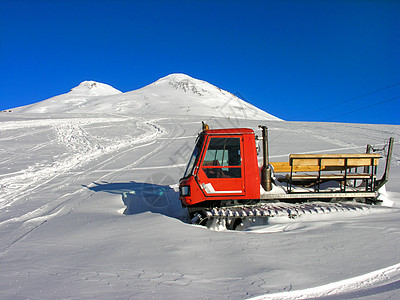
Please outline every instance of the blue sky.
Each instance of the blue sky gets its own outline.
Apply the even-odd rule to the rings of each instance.
[[[140,88],[172,73],[184,73],[239,95],[245,100],[270,113],[286,120],[400,124],[400,1],[327,0],[240,1],[199,0],[195,1],[148,1],[30,0],[0,0],[0,110],[33,103],[67,92],[84,80],[93,80],[109,84],[124,92]]]

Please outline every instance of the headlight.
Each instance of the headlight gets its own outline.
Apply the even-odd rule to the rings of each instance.
[[[181,186],[180,189],[180,196],[190,196],[190,186]]]

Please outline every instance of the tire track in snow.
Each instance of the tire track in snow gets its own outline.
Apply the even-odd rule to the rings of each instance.
[[[55,203],[51,202],[47,203],[32,211],[30,211],[20,216],[11,218],[4,221],[0,222],[0,228],[6,226],[12,223],[20,223],[19,227],[14,227],[10,233],[13,233],[3,236],[2,237],[2,242],[0,245],[0,257],[7,252],[9,248],[40,227],[45,224],[51,219],[61,214],[68,214],[74,211],[86,199],[78,196],[78,194],[84,190],[84,188],[81,188],[73,193],[66,194],[60,197],[67,199],[63,201]]]
[[[10,136],[0,138],[0,141],[5,141],[14,140],[28,136],[32,136],[32,135],[47,131],[48,129],[48,128],[32,130],[30,127],[29,130],[22,133]],[[17,129],[19,129],[18,127]],[[0,131],[1,133],[1,129]]]
[[[0,161],[0,164],[3,164],[14,161],[20,158],[25,157],[33,153],[49,146],[52,142],[46,142],[26,150],[27,151],[22,154],[18,154],[13,156],[7,156],[7,158],[3,160]],[[4,174],[4,176],[7,176],[9,174]]]
[[[155,138],[151,141],[149,143],[137,146],[136,148],[146,147],[155,144],[159,140],[161,140],[161,144],[154,148],[149,152],[141,157],[137,159],[133,162],[117,170],[112,170],[107,173],[97,180],[101,181],[108,177],[107,181],[112,182],[116,178],[123,172],[127,170],[133,170],[138,168],[134,167],[142,162],[147,160],[156,155],[164,148],[173,142],[174,137],[178,137],[180,134],[180,132],[174,133],[175,129],[175,124],[173,124],[173,129],[169,132],[164,128],[154,122],[154,120],[150,120],[146,122],[151,125],[155,130],[161,133],[161,134],[157,136],[157,140]],[[129,151],[136,150],[133,148],[131,148],[118,155],[122,155]],[[110,160],[115,158],[113,157],[104,162],[104,166]],[[145,167],[146,170],[153,167]],[[162,136],[169,135],[166,137]],[[157,168],[158,166],[154,167]]]
[[[311,299],[338,296],[346,298],[345,296],[357,291],[362,292],[369,296],[368,290],[375,289],[379,292],[379,286],[382,286],[382,283],[386,283],[393,278],[397,278],[396,282],[399,282],[400,272],[400,263],[394,265],[359,276],[331,283],[316,287],[300,290],[270,294],[249,298],[252,300],[266,300],[270,299],[277,300],[302,299]],[[371,290],[370,294],[374,294]],[[382,291],[386,291],[383,288]]]
[[[79,125],[70,125],[71,120],[65,120],[65,122],[54,122],[59,126],[55,130],[58,132],[59,140],[68,144],[72,150],[72,155],[66,155],[65,159],[60,159],[54,162],[49,166],[31,166],[27,169],[23,170],[20,174],[6,178],[0,179],[0,185],[2,189],[0,192],[0,201],[2,208],[7,207],[18,201],[28,193],[30,194],[39,188],[58,177],[86,164],[104,155],[116,152],[126,147],[143,144],[155,139],[155,137],[163,134],[162,129],[141,119],[136,121],[136,126],[145,132],[134,139],[123,139],[116,143],[110,145],[102,146],[93,141],[88,135],[80,126],[81,123],[87,124],[86,120],[78,119],[74,121]],[[117,119],[113,118],[111,122],[115,121],[120,122],[127,119]]]
[[[100,169],[111,162],[116,161],[127,152],[132,151],[132,150],[149,146],[156,142],[155,137],[160,134],[160,137],[163,133],[163,129],[156,126],[155,127],[153,123],[151,127],[155,129],[153,133],[149,132],[152,130],[147,131],[140,136],[147,136],[147,138],[145,139],[154,138],[154,140],[143,144],[136,140],[129,143],[138,145],[131,147],[129,145],[124,149],[110,153],[105,153],[111,156],[97,163],[82,171],[67,172],[71,175],[73,172],[73,181],[77,180],[77,179],[86,174],[91,174],[95,173],[108,172],[103,177],[110,174],[113,174],[120,171],[122,169],[114,170],[116,169],[108,170],[102,170]],[[42,191],[49,190],[55,191],[63,188],[67,185],[71,185],[71,178],[66,178],[62,180],[63,181],[58,180],[55,185],[50,185],[46,187],[42,188]],[[86,191],[86,188],[82,188],[81,191]]]
[[[88,138],[86,132],[78,126],[66,123],[62,125],[59,134],[61,134],[61,140],[70,143],[77,143],[70,146],[73,154],[68,156],[63,160],[55,162],[56,166],[48,167],[32,171],[28,177],[27,174],[14,176],[7,179],[17,184],[32,179],[30,182],[25,185],[18,187],[13,191],[8,190],[7,201],[3,201],[0,211],[5,208],[5,216],[8,217],[0,221],[0,227],[7,231],[7,226],[16,223],[22,223],[10,233],[2,237],[2,244],[0,247],[0,255],[17,242],[55,216],[69,214],[74,210],[84,201],[90,198],[94,194],[86,195],[80,195],[88,190],[81,186],[73,192],[68,194],[63,195],[59,198],[49,201],[42,202],[35,206],[29,203],[28,210],[18,209],[18,215],[7,213],[8,207],[11,210],[14,204],[23,205],[24,202],[30,201],[27,197],[39,189],[42,194],[49,190],[57,188],[61,185],[72,185],[80,175],[88,174],[92,170],[107,163],[102,161],[88,169],[82,170],[82,166],[104,155],[118,153],[105,161],[113,160],[124,147],[130,148],[122,152],[130,150],[133,145],[140,147],[154,143],[157,136],[162,136],[164,132],[162,128],[141,119],[135,121],[136,126],[145,132],[132,139],[122,139],[115,144],[103,147],[93,146],[92,139]],[[80,167],[79,171],[74,172],[74,176],[54,180],[61,175],[67,174],[78,167]],[[75,163],[68,164],[74,156],[79,156],[82,165]],[[4,184],[5,180],[0,180],[0,184]],[[92,149],[88,151],[85,149]]]
[[[109,170],[104,169],[102,170],[100,169],[113,161],[116,161],[122,156],[128,152],[141,148],[147,147],[155,144],[158,139],[167,133],[166,129],[159,126],[154,123],[150,120],[151,121],[143,121],[142,125],[146,126],[149,130],[140,136],[144,137],[143,143],[135,143],[131,145],[134,147],[126,147],[126,149],[121,151],[102,161],[89,169],[89,171],[94,172],[108,172],[97,180],[101,180],[105,177],[114,174],[119,173],[124,170],[129,169],[139,161],[143,159],[143,157],[136,160],[132,163],[121,168]],[[156,151],[152,150],[144,156],[148,157],[152,153]],[[87,171],[84,172],[87,173]]]
[[[33,120],[11,121],[1,122],[0,132],[10,130],[23,129],[27,129],[32,130],[32,128],[54,126],[59,125],[68,122],[78,122],[82,125],[90,125],[96,123],[122,122],[131,118],[127,117],[124,117],[118,116],[120,117],[85,117],[73,118],[37,119]]]

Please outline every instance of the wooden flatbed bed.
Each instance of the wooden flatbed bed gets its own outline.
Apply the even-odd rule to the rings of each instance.
[[[292,185],[313,186],[315,187],[314,191],[319,192],[321,183],[328,181],[336,181],[340,183],[340,192],[346,192],[347,180],[354,180],[353,187],[358,179],[364,181],[363,188],[364,191],[375,191],[374,186],[376,179],[376,173],[378,164],[381,157],[379,153],[368,153],[364,154],[289,154],[289,162],[271,162],[274,169],[274,173],[289,173],[284,176],[278,177],[278,181],[287,183],[289,193],[293,191]],[[362,170],[359,172],[359,167]]]

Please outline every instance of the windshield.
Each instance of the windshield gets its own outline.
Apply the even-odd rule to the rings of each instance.
[[[185,172],[183,178],[185,178],[191,175],[193,172],[194,167],[196,163],[202,147],[204,139],[204,137],[205,136],[201,135],[198,140],[191,156]]]

